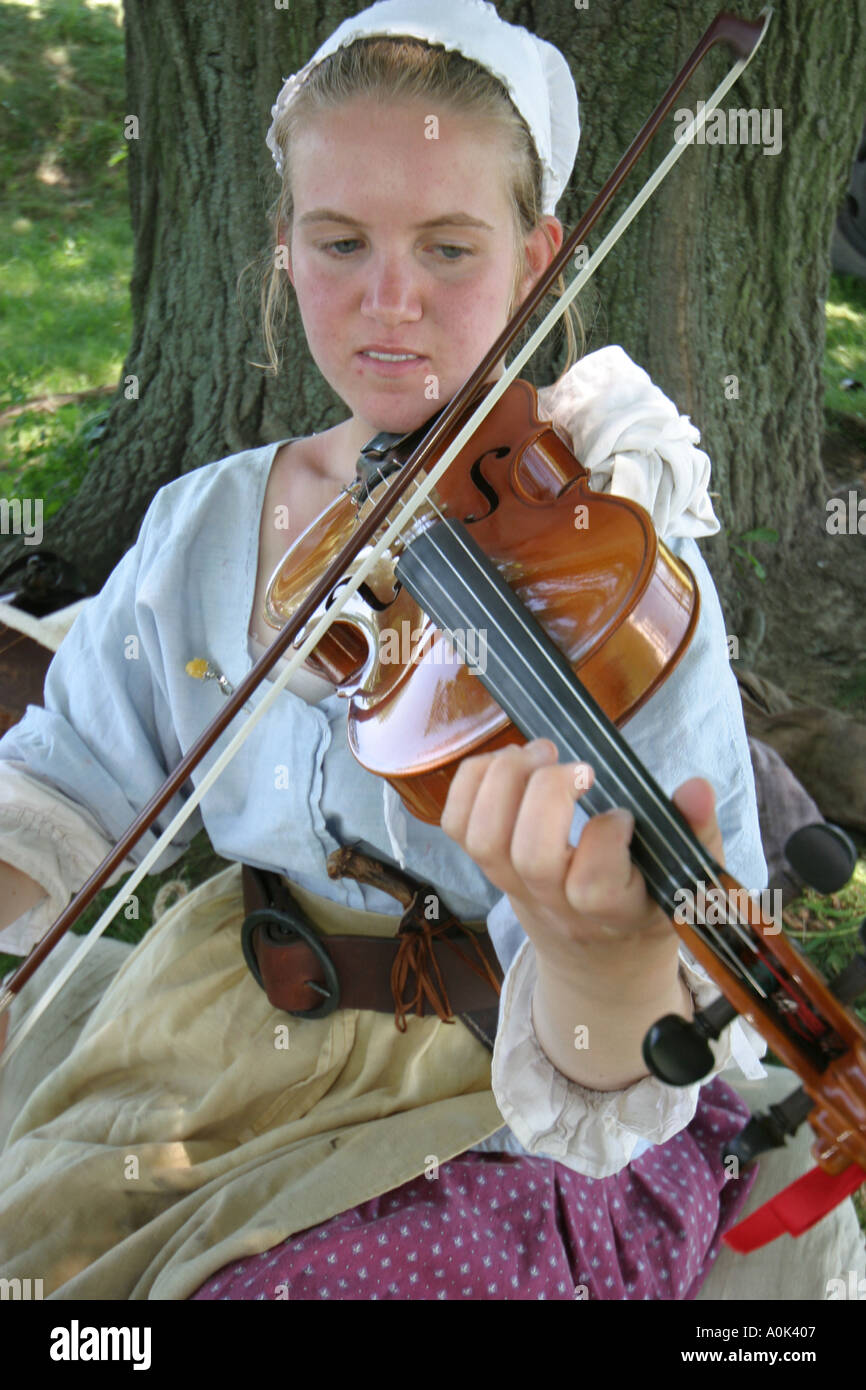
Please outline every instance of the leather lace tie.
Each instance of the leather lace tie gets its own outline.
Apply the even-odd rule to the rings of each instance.
[[[390,984],[395,1003],[395,1024],[400,1032],[407,1031],[406,1016],[414,1006],[417,1016],[422,1016],[424,998],[444,1023],[455,1023],[450,1003],[433,946],[434,941],[439,938],[460,957],[473,973],[490,981],[498,997],[501,991],[500,985],[475,935],[452,915],[440,922],[431,923],[423,913],[423,899],[427,895],[420,890],[414,894],[396,933],[400,941],[390,974]],[[481,962],[480,968],[451,937],[444,935],[456,926],[470,940]],[[415,991],[411,1000],[402,999],[410,972],[415,971]],[[431,965],[438,983],[439,995],[431,973]]]

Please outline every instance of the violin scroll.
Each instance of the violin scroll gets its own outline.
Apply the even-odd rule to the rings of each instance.
[[[832,1038],[832,1023],[824,1034],[814,1033],[830,1060],[818,1067],[818,1075],[765,1112],[754,1116],[727,1151],[746,1166],[761,1153],[780,1146],[807,1119],[817,1135],[812,1154],[826,1173],[841,1174],[852,1162],[866,1168],[866,1031],[850,1011],[845,1016],[855,1035]],[[715,1061],[707,1040],[714,1039],[741,1013],[749,1016],[748,1010],[730,1003],[728,986],[720,981],[718,962],[711,972],[726,993],[689,1022],[673,1014],[657,1021],[644,1040],[643,1057],[651,1073],[672,1086],[694,1084],[710,1072]],[[802,879],[822,893],[838,891],[850,878],[857,860],[856,847],[841,828],[820,822],[797,830],[786,843],[786,856]],[[826,997],[848,1006],[866,991],[866,951],[860,951],[841,973],[826,984],[789,942],[778,945],[789,978],[802,988],[818,1010]],[[782,977],[766,959],[750,973],[772,998]],[[783,1042],[776,1050],[789,1065],[794,1061]],[[866,948],[866,917],[859,928],[860,942]],[[792,1068],[805,1076],[800,1057]],[[763,947],[769,947],[769,933],[763,936]],[[774,1043],[765,1026],[761,1031]]]

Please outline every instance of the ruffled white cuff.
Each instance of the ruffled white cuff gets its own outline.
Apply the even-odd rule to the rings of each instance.
[[[701,1083],[682,1088],[669,1086],[650,1075],[621,1091],[596,1091],[582,1087],[564,1076],[541,1049],[532,1024],[531,1003],[537,976],[534,949],[528,940],[520,948],[503,981],[499,1023],[492,1064],[492,1087],[497,1104],[509,1129],[527,1153],[552,1158],[586,1177],[603,1178],[619,1171],[651,1146],[662,1144],[686,1127],[695,1115]],[[744,1020],[736,1020],[711,1047],[716,1060],[711,1076],[736,1061],[746,1076],[759,1077],[766,1074],[758,1059],[767,1050],[764,1040]],[[720,994],[703,969],[681,950],[681,973],[698,1009],[704,1007]]]
[[[27,772],[21,763],[0,760],[0,859],[28,875],[45,889],[46,896],[0,932],[0,951],[16,955],[26,955],[60,914],[77,891],[113,846],[91,815],[65,795]],[[107,881],[109,886],[136,866],[127,858]]]
[[[620,346],[612,345],[583,357],[557,382],[538,391],[539,414],[551,421],[591,476],[592,490],[626,497],[639,503],[651,516],[660,538],[708,536],[721,530],[707,491],[712,466],[706,453],[695,447],[700,441],[700,432]]]

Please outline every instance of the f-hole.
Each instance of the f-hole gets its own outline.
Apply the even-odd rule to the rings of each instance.
[[[499,496],[493,487],[483,474],[482,465],[483,460],[490,455],[498,459],[506,458],[511,451],[510,446],[502,446],[484,452],[472,465],[470,472],[470,478],[477,488],[488,501],[490,505],[487,512],[481,515],[471,514],[463,517],[464,524],[472,524],[487,518],[498,508],[500,501]]]

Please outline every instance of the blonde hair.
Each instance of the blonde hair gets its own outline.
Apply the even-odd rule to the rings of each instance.
[[[274,134],[282,155],[283,172],[279,195],[268,212],[270,235],[268,248],[262,257],[261,315],[268,364],[257,364],[276,376],[280,365],[274,330],[286,320],[290,301],[289,281],[273,250],[287,231],[290,237],[294,210],[291,183],[291,150],[309,114],[331,109],[356,96],[405,99],[424,98],[428,104],[446,104],[461,114],[494,120],[507,135],[509,189],[513,211],[517,254],[508,317],[515,311],[517,290],[526,272],[525,238],[539,226],[542,213],[542,168],[529,130],[501,82],[480,65],[455,52],[414,39],[375,36],[354,41],[319,63],[275,124]],[[566,371],[584,352],[585,336],[578,311],[570,304],[563,316],[567,345]],[[550,293],[561,294],[565,287],[561,274]],[[549,228],[544,230],[552,246]]]

